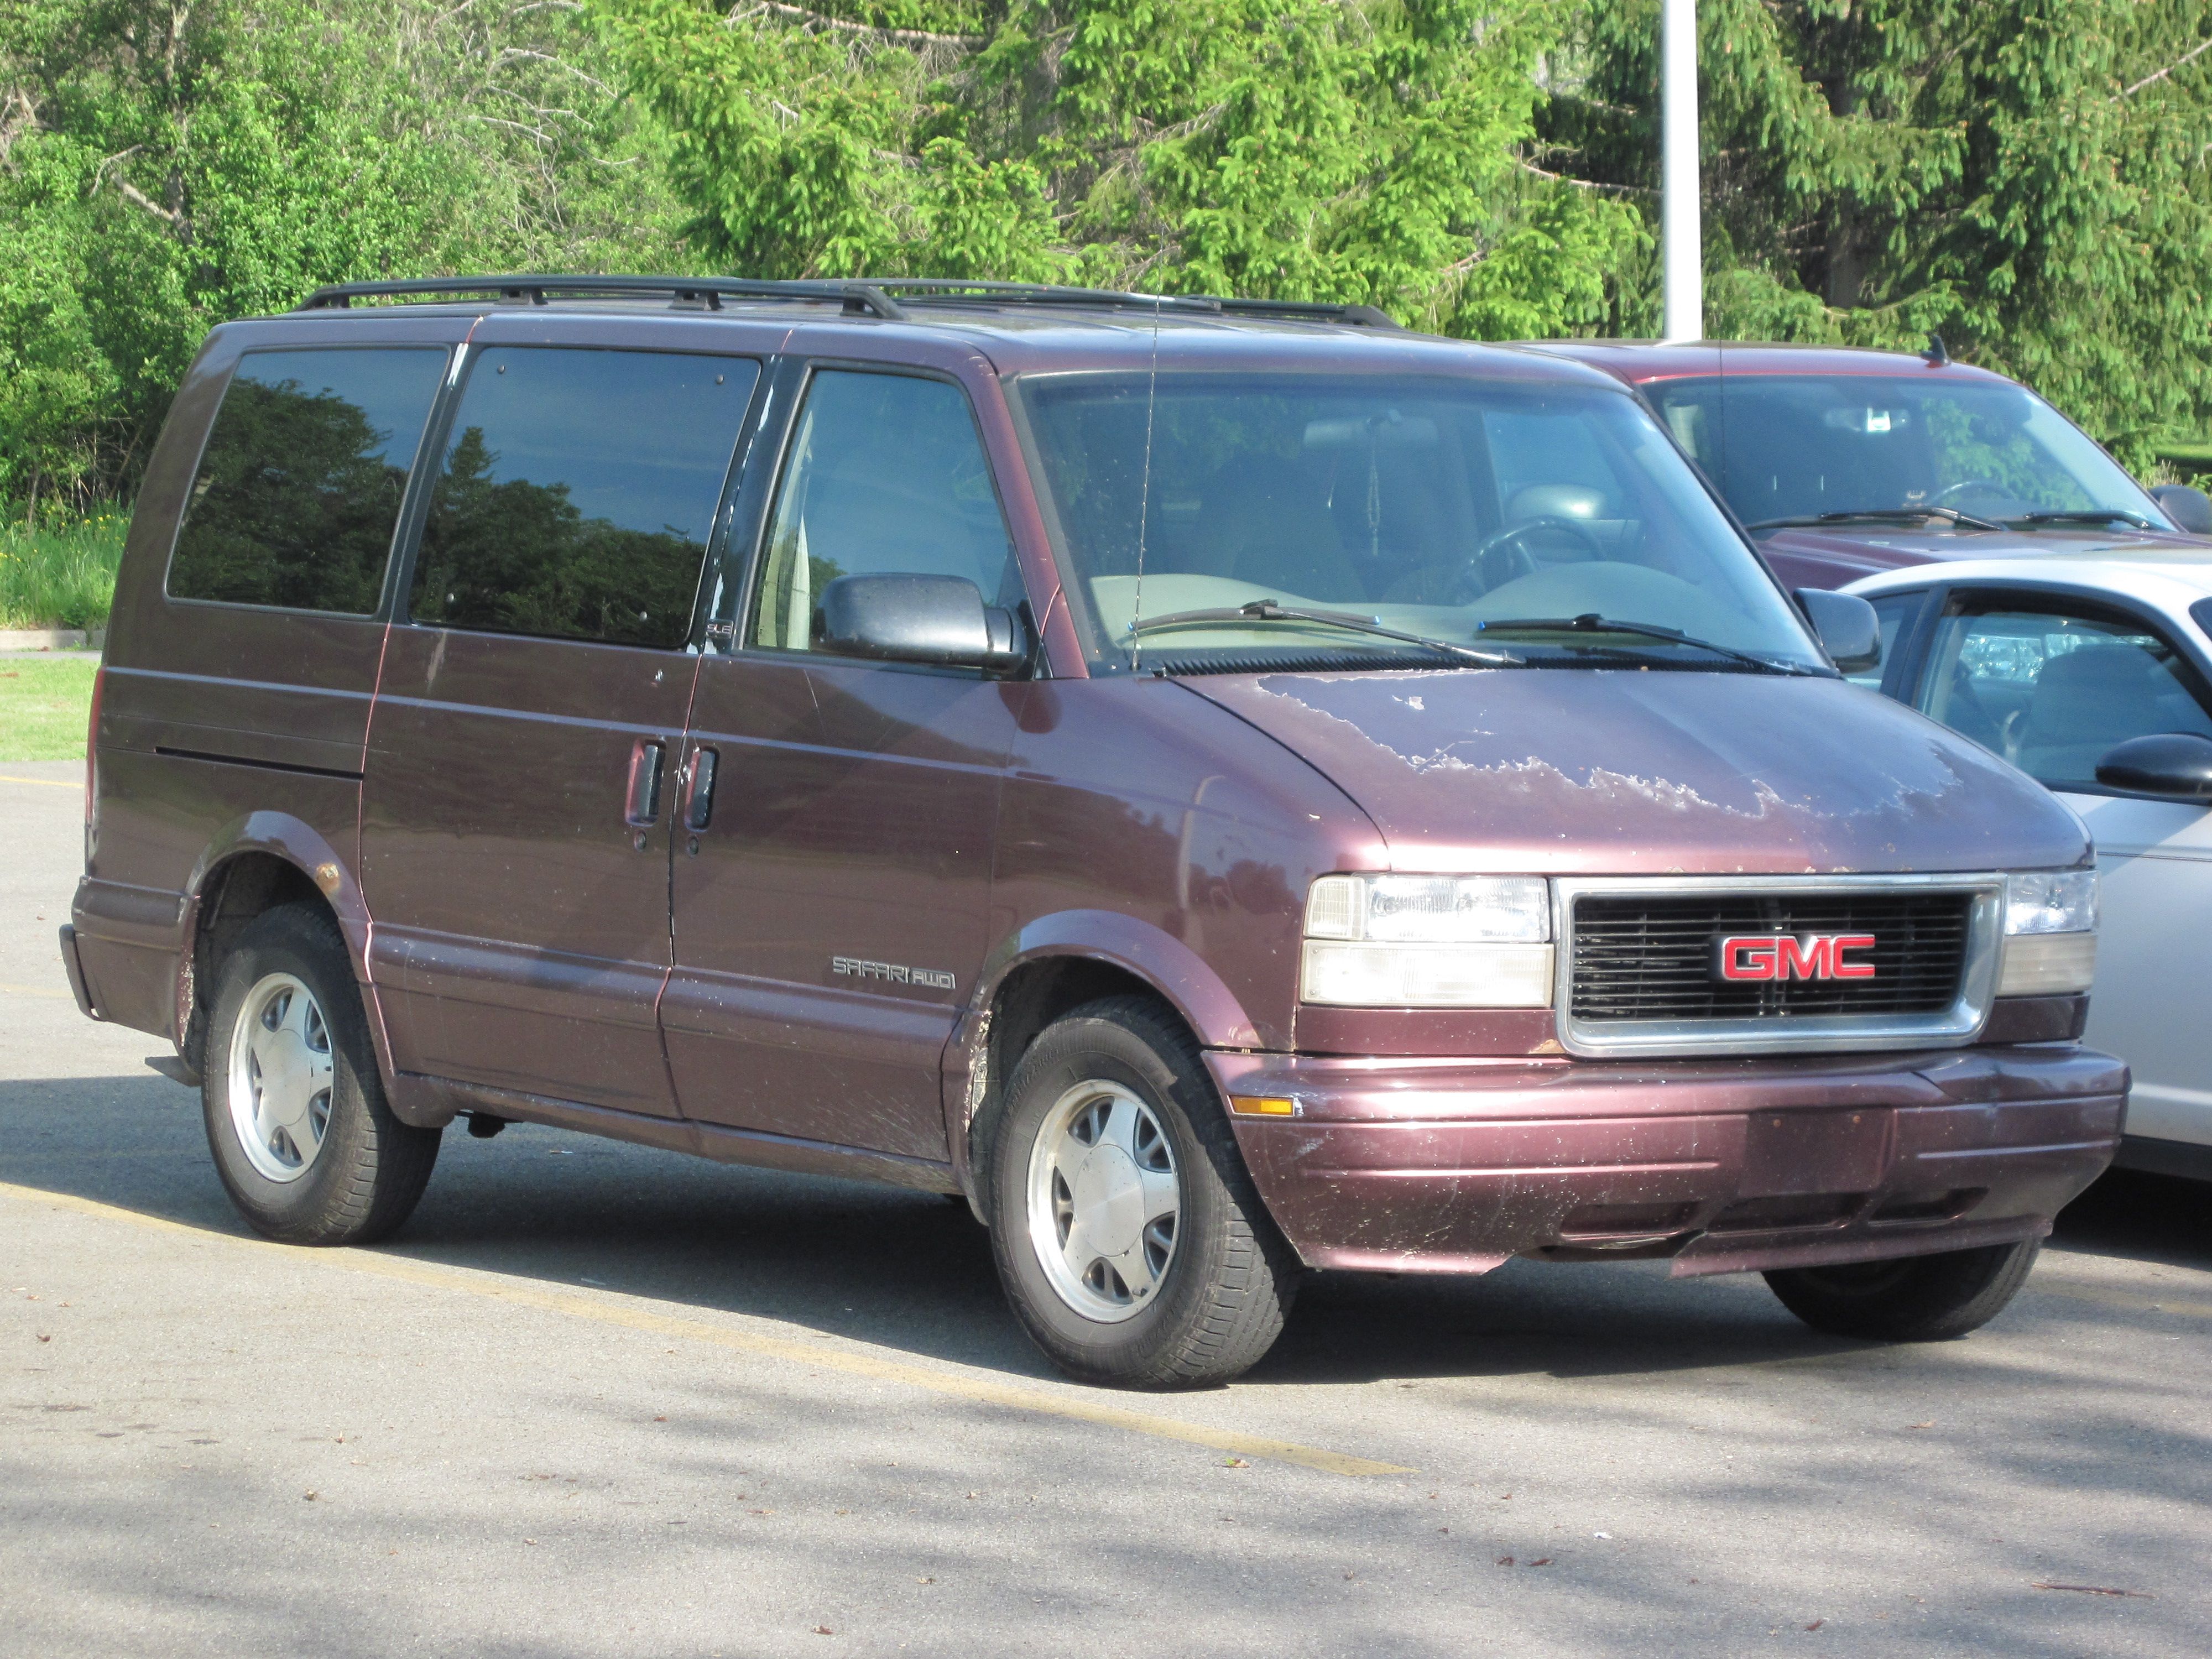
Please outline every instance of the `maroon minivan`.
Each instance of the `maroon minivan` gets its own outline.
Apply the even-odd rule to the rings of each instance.
[[[228,1189],[253,1227],[305,1244],[370,1241],[400,1225],[426,1185],[444,1125],[556,1124],[725,1160],[963,1194],[988,1224],[1013,1308],[1047,1356],[1079,1378],[1170,1387],[1232,1376],[1267,1350],[1305,1270],[1481,1273],[1509,1260],[1671,1259],[1677,1274],[1756,1270],[1813,1326],[1887,1340],[1956,1335],[1989,1319],[2020,1286],[2057,1210],[2106,1166],[2122,1125],[2124,1068],[2078,1046],[2094,951],[2096,880],[2081,823],[1978,745],[1841,678],[1879,648],[1863,600],[1781,587],[1650,413],[1615,380],[1551,356],[1411,335],[1364,310],[973,284],[518,277],[325,289],[294,313],[216,328],[181,388],[139,497],[94,710],[84,875],[63,951],[87,1013],[173,1038]]]
[[[2212,500],[2192,486],[2169,483],[2145,489],[2088,435],[2029,389],[1994,372],[1955,362],[1932,335],[1925,354],[1786,344],[1584,339],[1543,343],[1540,348],[1602,370],[1635,389],[1729,503],[1778,575],[1791,586],[1841,587],[1870,574],[1929,562],[2002,557],[2101,556],[2125,550],[2212,552]]]

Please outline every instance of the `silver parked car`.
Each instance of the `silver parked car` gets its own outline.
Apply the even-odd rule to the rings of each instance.
[[[2097,844],[2103,918],[2086,1042],[2129,1061],[2135,1077],[2119,1165],[2212,1179],[2212,1010],[2204,990],[2212,975],[2212,556],[2118,549],[2102,557],[1996,559],[1917,566],[1867,578],[1845,589],[1873,602],[1882,626],[1883,663],[1855,677],[1989,748],[2057,793],[2088,824]]]

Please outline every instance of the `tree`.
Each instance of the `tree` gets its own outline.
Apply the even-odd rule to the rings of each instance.
[[[1916,347],[1936,330],[1954,352],[2027,381],[2140,465],[2160,431],[2199,424],[2211,410],[2212,187],[2204,161],[2212,131],[2212,9],[2201,0],[1704,0],[1699,9],[1709,330],[1722,337],[1776,337]],[[1553,94],[1539,114],[1551,165],[1656,207],[1656,0],[1593,0],[1546,67]],[[1613,322],[1626,331],[1650,327],[1656,285],[1626,283],[1635,301]]]
[[[751,276],[903,275],[1065,280],[1114,287],[1363,302],[1453,333],[1510,337],[1584,329],[1604,313],[1610,274],[1643,232],[1633,214],[1607,195],[1543,177],[1519,159],[1541,92],[1530,71],[1550,40],[1551,9],[1534,0],[1006,0],[802,7],[770,0],[726,14],[705,0],[598,0],[635,88],[674,134],[671,177],[692,214],[685,232],[709,258]]]
[[[155,0],[17,0],[0,8],[0,499],[127,489],[185,365],[212,322],[291,307],[315,284],[345,279],[542,264],[574,269],[682,264],[659,154],[661,141],[605,77],[604,52],[574,0],[495,0],[455,8],[425,0],[208,0],[190,8]]]

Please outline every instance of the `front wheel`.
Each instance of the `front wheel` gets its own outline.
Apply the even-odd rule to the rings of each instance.
[[[1054,1364],[1079,1381],[1165,1389],[1224,1382],[1254,1364],[1278,1337],[1295,1290],[1297,1262],[1262,1208],[1195,1043],[1162,1008],[1133,996],[1087,1005],[1045,1030],[1015,1068],[989,1157],[994,1257],[1012,1304],[1028,1334]]]
[[[368,1243],[391,1233],[411,1212],[428,1182],[441,1133],[400,1123],[385,1101],[362,1006],[342,936],[328,915],[303,905],[271,909],[246,926],[222,963],[211,1010],[203,1087],[204,1122],[219,1175],[235,1205],[254,1230],[279,1242],[327,1245]]]
[[[1986,1323],[2005,1308],[2023,1285],[2039,1252],[2039,1240],[1917,1257],[1765,1273],[1764,1278],[1784,1306],[1813,1328],[1836,1335],[1887,1341],[1938,1340],[1963,1336]]]

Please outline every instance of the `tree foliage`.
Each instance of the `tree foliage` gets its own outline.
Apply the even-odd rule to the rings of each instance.
[[[1553,39],[1553,8],[1533,0],[1019,0],[811,9],[766,2],[726,11],[705,0],[599,0],[635,84],[675,135],[671,176],[693,215],[686,231],[714,261],[750,274],[988,276],[1368,303],[1448,332],[1506,336],[1586,328],[1603,314],[1608,272],[1643,231],[1633,215],[1605,196],[1537,176],[1520,161],[1541,93],[1532,71]]]
[[[2212,9],[2201,0],[1703,0],[1699,7],[1709,331],[1718,336],[1914,345],[1939,331],[1954,353],[2023,379],[2139,463],[2160,431],[2198,424],[2211,410],[2212,186],[2204,165],[2212,124]],[[1609,0],[1589,5],[1546,68],[1552,92],[1540,116],[1553,164],[1656,204],[1657,0]],[[1650,327],[1656,287],[1638,282],[1622,327]]]
[[[191,353],[213,321],[289,307],[320,282],[471,268],[679,262],[657,133],[640,130],[575,0],[486,0],[450,7],[419,0],[10,0],[0,8],[0,499],[102,492],[128,483]]]

